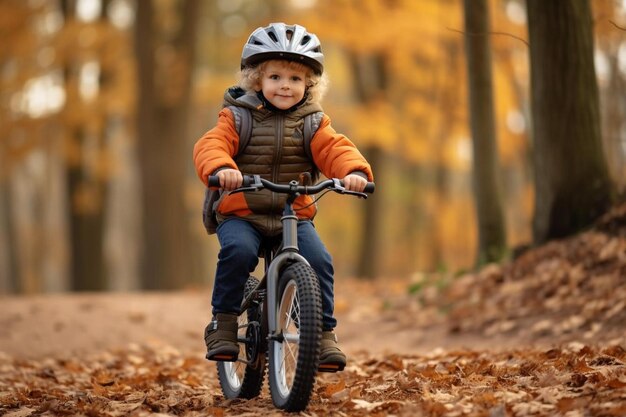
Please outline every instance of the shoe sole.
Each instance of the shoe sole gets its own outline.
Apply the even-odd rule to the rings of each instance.
[[[205,356],[207,360],[216,361],[229,362],[233,362],[237,361],[238,357],[238,355],[219,353],[211,354],[209,353]]]
[[[345,364],[341,363],[323,363],[325,364],[320,364],[318,367],[318,371],[321,372],[333,373],[341,371],[343,371],[345,367]]]

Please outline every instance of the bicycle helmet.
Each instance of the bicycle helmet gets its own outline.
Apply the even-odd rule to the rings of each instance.
[[[241,63],[241,68],[253,66],[270,59],[284,59],[303,63],[311,67],[317,75],[322,75],[324,58],[320,42],[316,35],[308,32],[302,25],[287,25],[283,23],[272,23],[265,27],[259,27],[251,34],[243,48]]]

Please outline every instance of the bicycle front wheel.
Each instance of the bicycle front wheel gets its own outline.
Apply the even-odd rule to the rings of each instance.
[[[269,382],[272,399],[276,407],[289,411],[303,411],[308,404],[313,388],[318,367],[322,328],[322,314],[321,293],[317,275],[309,265],[299,262],[285,269],[279,280],[277,315],[277,333],[269,340]]]

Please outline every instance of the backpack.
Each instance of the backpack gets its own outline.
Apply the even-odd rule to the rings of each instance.
[[[250,110],[244,107],[232,106],[228,106],[234,116],[236,129],[239,136],[239,146],[237,152],[233,158],[236,160],[238,156],[242,154],[250,142],[252,131],[252,116]],[[216,211],[218,203],[223,190],[212,190],[207,187],[205,191],[205,196],[203,206],[203,223],[208,234],[214,234],[218,225]],[[312,138],[319,127],[324,113],[320,111],[306,115],[304,118],[303,133],[303,142],[304,150],[308,158],[313,160],[310,146]],[[319,175],[318,167],[314,167],[312,175],[314,183]]]

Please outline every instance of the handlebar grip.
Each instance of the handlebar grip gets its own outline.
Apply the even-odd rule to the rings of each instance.
[[[368,182],[364,190],[365,193],[369,193],[370,194],[374,193],[375,189],[375,183],[373,182]]]
[[[252,183],[253,185],[254,183],[254,176],[250,175],[243,175],[242,187],[250,187]]]
[[[214,175],[209,175],[208,178],[208,186],[211,187],[220,187],[220,181],[218,176]],[[248,187],[252,184],[254,183],[254,177],[245,175],[243,177],[242,187]]]
[[[220,187],[220,181],[218,176],[214,175],[209,175],[208,178],[208,186],[211,187]]]

